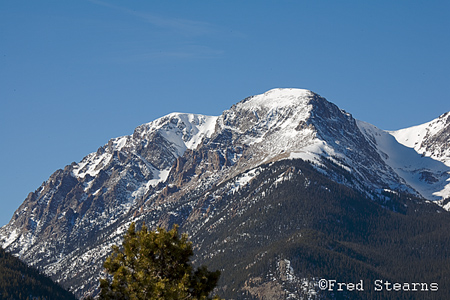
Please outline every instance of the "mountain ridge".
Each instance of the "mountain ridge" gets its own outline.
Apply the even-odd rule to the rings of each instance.
[[[430,157],[443,162],[448,166],[450,166],[450,146],[449,142],[450,138],[450,112],[446,112],[437,118],[433,120],[420,125],[394,131],[388,132],[395,137],[399,143],[411,148],[414,148],[417,153]],[[435,146],[439,144],[439,147]]]
[[[80,296],[95,293],[96,286],[78,283],[83,280],[92,281],[101,268],[101,262],[108,253],[110,245],[120,243],[121,235],[132,220],[145,222],[151,226],[169,227],[175,223],[181,224],[194,238],[207,228],[221,227],[223,222],[218,216],[228,211],[238,215],[244,213],[248,203],[255,201],[248,197],[244,204],[232,197],[244,190],[278,162],[308,161],[315,170],[337,183],[352,189],[371,199],[393,199],[392,192],[406,193],[413,197],[427,196],[447,209],[445,199],[450,195],[450,185],[446,184],[450,170],[444,162],[448,157],[447,151],[435,159],[425,157],[397,142],[391,134],[372,125],[354,119],[351,115],[312,91],[297,89],[273,89],[263,94],[245,98],[217,117],[194,114],[173,113],[137,127],[133,134],[113,139],[93,153],[88,155],[79,163],[73,163],[56,172],[34,192],[30,194],[13,216],[10,223],[0,229],[0,243],[29,264],[41,267],[44,272],[69,287]],[[392,159],[398,146],[421,164],[417,168],[393,163]],[[277,177],[267,177],[272,189],[296,176],[300,170],[287,168],[282,175],[273,170]],[[442,128],[429,135],[433,141],[439,141],[439,132],[446,133]],[[75,276],[70,273],[69,266],[75,267],[81,275]],[[226,204],[224,199],[235,199]],[[430,162],[423,164],[424,159]]]

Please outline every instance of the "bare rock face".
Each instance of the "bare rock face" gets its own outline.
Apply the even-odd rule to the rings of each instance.
[[[434,121],[423,140],[417,148],[417,152],[425,154],[427,156],[441,160],[441,161],[450,162],[450,112],[440,116],[438,119]],[[436,130],[433,130],[433,126]]]
[[[136,128],[132,135],[113,139],[78,163],[73,163],[56,172],[34,192],[30,193],[14,214],[9,224],[0,229],[0,240],[3,246],[29,264],[37,267],[63,285],[68,287],[80,297],[95,294],[103,262],[113,244],[118,244],[130,221],[145,222],[151,227],[162,226],[167,228],[176,223],[189,233],[198,248],[199,257],[214,257],[220,254],[217,246],[234,241],[208,237],[208,233],[215,235],[224,224],[230,227],[233,221],[252,209],[257,201],[275,194],[278,186],[291,180],[301,180],[304,189],[315,185],[303,173],[299,166],[289,165],[296,161],[307,161],[310,167],[335,182],[374,198],[380,191],[397,189],[420,197],[418,190],[396,170],[387,158],[390,154],[380,150],[375,129],[361,126],[352,116],[313,92],[299,89],[275,89],[263,94],[244,99],[218,117],[189,114],[172,114]],[[421,141],[417,148],[440,158],[448,156],[450,114],[445,114],[438,121],[447,124]],[[247,280],[244,290],[254,296],[278,294],[282,286],[256,277]],[[278,267],[279,277],[283,282],[293,278],[288,261],[279,260]],[[446,181],[446,176],[437,178],[433,172],[422,170],[421,179],[436,186]],[[243,193],[253,182],[260,182],[250,195]],[[300,280],[291,287],[293,291],[310,279]],[[269,238],[258,237],[261,246]],[[283,161],[289,166],[274,166]],[[241,238],[245,242],[246,236],[243,231]]]

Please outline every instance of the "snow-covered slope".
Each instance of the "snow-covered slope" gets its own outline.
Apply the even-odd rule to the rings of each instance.
[[[398,142],[410,148],[412,148],[418,153],[422,155],[442,162],[449,166],[450,166],[450,112],[447,112],[436,119],[421,125],[416,126],[395,131],[388,132],[395,137]]]
[[[78,178],[83,178],[87,175],[93,177],[98,175],[113,159],[115,153],[123,152],[126,153],[131,152],[141,160],[140,168],[142,172],[152,177],[145,185],[156,185],[157,183],[165,181],[175,158],[183,155],[186,149],[195,149],[198,145],[205,137],[209,137],[214,131],[216,121],[217,117],[206,116],[196,114],[172,113],[149,123],[144,124],[136,128],[133,135],[125,136],[111,139],[108,144],[94,153],[89,154],[79,163],[73,166],[73,175]],[[156,141],[157,147],[164,148],[162,152],[154,148]],[[144,149],[152,149],[151,153]]]
[[[414,141],[410,136],[420,139],[420,144],[424,140],[423,136],[427,133],[426,126],[421,126],[400,132],[389,132],[381,130],[374,126],[366,122],[358,121],[358,125],[362,131],[378,150],[383,159],[398,175],[405,183],[413,188],[423,197],[430,200],[441,200],[450,197],[450,166],[444,163],[449,161],[445,155],[441,161],[435,157],[429,157],[419,154],[415,149],[409,146],[419,145],[419,142]],[[399,143],[395,138],[403,138],[406,143]]]
[[[274,89],[262,94],[247,98],[217,116],[174,113],[137,127],[132,135],[112,139],[78,163],[73,163],[56,172],[23,202],[7,225],[0,229],[0,244],[30,264],[38,266],[46,273],[66,285],[71,286],[78,295],[86,295],[95,290],[94,284],[81,286],[78,282],[96,282],[101,265],[112,244],[117,244],[130,220],[143,220],[151,226],[168,226],[175,223],[181,224],[194,236],[206,226],[220,226],[220,219],[211,225],[218,204],[236,214],[240,214],[239,207],[257,200],[249,198],[244,199],[245,204],[222,202],[240,191],[266,171],[273,162],[291,163],[298,158],[308,161],[314,168],[334,181],[364,193],[373,199],[385,190],[398,190],[431,200],[441,200],[450,196],[449,173],[449,113],[422,126],[391,133],[380,130],[374,126],[354,119],[351,115],[311,91],[299,89]],[[272,182],[271,189],[291,178],[293,173],[288,172],[266,182]],[[80,273],[68,272],[75,267]]]

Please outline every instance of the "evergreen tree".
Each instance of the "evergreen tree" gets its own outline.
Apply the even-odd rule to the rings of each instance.
[[[137,232],[133,222],[124,237],[123,249],[113,245],[113,253],[106,260],[104,264],[105,269],[110,275],[110,279],[106,278],[100,280],[101,293],[99,299],[125,299],[129,300],[158,299],[210,299],[208,296],[216,285],[220,275],[220,271],[210,272],[203,266],[195,270],[190,263],[190,258],[193,254],[192,243],[188,241],[187,234],[179,235],[177,224],[169,232],[159,227],[157,231],[149,231],[145,225]]]

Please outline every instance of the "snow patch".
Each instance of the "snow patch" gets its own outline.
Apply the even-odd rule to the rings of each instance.
[[[162,136],[177,149],[175,156],[181,156],[188,149],[194,149],[202,142],[205,137],[210,137],[214,132],[216,122],[218,117],[214,116],[208,116],[196,114],[178,113],[172,113],[155,121],[145,124],[147,127],[147,132],[152,131],[157,131]]]
[[[153,174],[155,179],[153,179],[147,182],[147,190],[149,186],[156,186],[158,183],[166,181],[171,169],[169,167],[168,169],[162,170],[160,171],[155,169]]]

